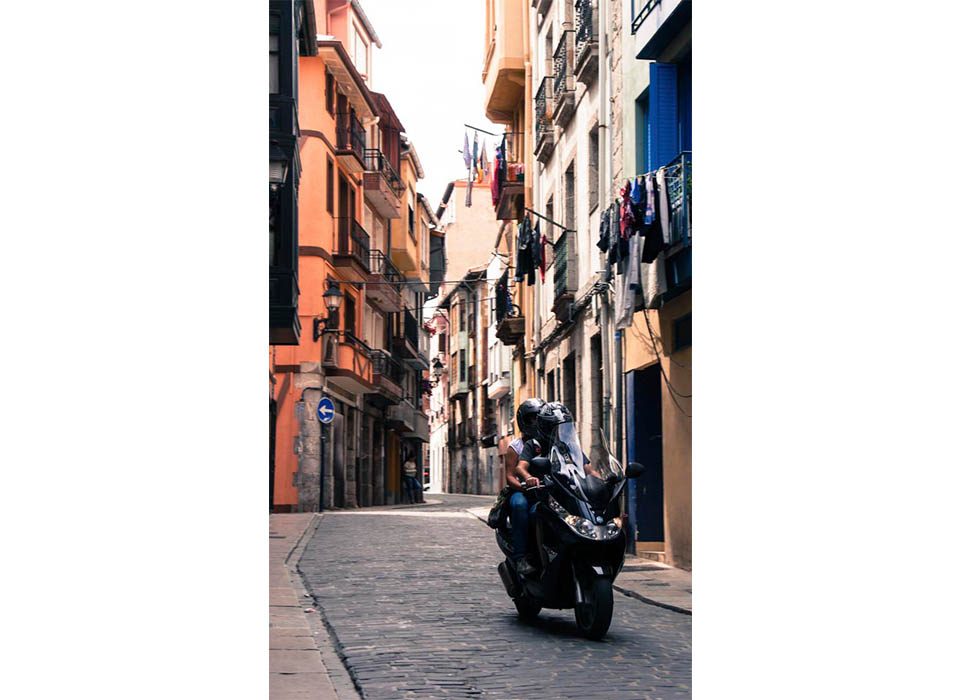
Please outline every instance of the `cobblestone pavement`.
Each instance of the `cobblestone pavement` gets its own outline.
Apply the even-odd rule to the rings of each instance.
[[[691,681],[691,617],[617,594],[612,625],[604,641],[592,642],[578,635],[572,610],[544,610],[534,623],[520,623],[495,570],[501,558],[492,530],[462,510],[486,502],[476,497],[431,495],[444,503],[388,512],[355,511],[325,514],[299,562],[300,573],[323,615],[347,667],[365,698],[619,698],[689,698]]]

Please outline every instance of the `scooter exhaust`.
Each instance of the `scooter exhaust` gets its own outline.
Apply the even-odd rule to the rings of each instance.
[[[515,598],[519,594],[518,586],[506,561],[502,561],[498,566],[498,572],[507,593],[511,598]]]

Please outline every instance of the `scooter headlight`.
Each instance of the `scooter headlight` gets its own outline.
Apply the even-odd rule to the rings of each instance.
[[[612,519],[604,525],[597,525],[585,518],[568,513],[551,495],[547,502],[550,508],[561,517],[568,526],[580,536],[595,540],[602,540],[615,538],[620,533],[622,526],[622,519],[618,517]]]

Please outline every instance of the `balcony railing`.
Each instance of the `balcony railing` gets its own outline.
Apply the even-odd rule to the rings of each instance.
[[[337,117],[336,138],[336,147],[338,151],[350,151],[362,162],[364,158],[366,146],[365,139],[365,132],[361,123],[354,113],[338,113]]]
[[[387,157],[378,149],[364,149],[364,165],[365,171],[377,173],[383,176],[391,191],[399,198],[402,194],[405,187],[400,177]]]
[[[590,43],[597,40],[593,16],[593,7],[592,0],[577,0],[575,6],[576,19],[575,40],[576,54],[578,63],[583,53],[589,48]]]
[[[564,93],[570,89],[567,79],[569,71],[570,58],[569,55],[567,37],[572,30],[567,30],[562,32],[554,53],[553,59],[554,99],[559,99]]]
[[[635,34],[644,21],[649,17],[655,7],[660,4],[660,0],[631,0],[631,34]]]
[[[417,348],[419,351],[419,325],[415,316],[410,310],[404,310],[404,336],[412,348]]]
[[[388,379],[399,387],[403,386],[404,375],[405,371],[402,365],[388,353],[381,349],[372,349],[370,354],[372,365],[372,371],[375,377],[379,375]]]
[[[575,85],[573,61],[575,49],[574,44],[574,35],[575,31],[571,29],[561,32],[553,58],[553,120],[556,125],[562,128],[568,122],[574,111],[574,99]]]
[[[576,262],[573,256],[571,234],[565,231],[558,239],[554,247],[554,296],[555,300],[565,296],[573,295],[577,289],[574,279],[576,267]]]
[[[553,76],[545,76],[542,81],[535,96],[535,151],[539,151],[547,146],[547,140],[552,147],[553,137],[552,111],[553,103]]]
[[[341,217],[336,219],[337,223],[337,249],[334,255],[347,256],[354,259],[364,270],[369,271],[370,249],[370,236],[357,221],[349,217]]]
[[[383,281],[387,282],[399,292],[401,291],[404,278],[403,274],[399,271],[386,254],[379,250],[375,249],[370,251],[369,271],[373,274],[379,275],[383,277]]]
[[[670,211],[670,244],[680,243],[685,244],[690,242],[692,225],[691,214],[692,184],[692,153],[688,151],[682,153],[666,167],[666,181]]]

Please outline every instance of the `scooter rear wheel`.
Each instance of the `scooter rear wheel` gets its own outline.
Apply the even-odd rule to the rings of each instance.
[[[531,620],[536,618],[542,609],[541,605],[533,601],[525,595],[513,599],[519,618],[525,620]]]
[[[612,581],[607,578],[596,578],[590,587],[583,590],[584,602],[575,606],[575,615],[578,628],[588,638],[592,640],[601,640],[609,628],[612,619],[613,603],[613,596]]]

